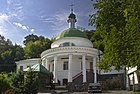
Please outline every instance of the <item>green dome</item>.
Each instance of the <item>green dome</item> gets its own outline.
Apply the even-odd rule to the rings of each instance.
[[[64,37],[78,37],[87,38],[86,34],[79,30],[74,28],[70,28],[70,29],[65,30],[56,37],[56,40]]]

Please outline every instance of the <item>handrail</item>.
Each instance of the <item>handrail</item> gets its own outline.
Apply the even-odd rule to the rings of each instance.
[[[72,80],[76,79],[78,77],[82,74],[82,70],[81,72],[77,74],[73,77],[72,76]]]
[[[82,71],[80,72],[73,77],[72,78],[73,81],[75,79],[81,75],[82,75]],[[93,69],[86,69],[86,72],[93,72]]]

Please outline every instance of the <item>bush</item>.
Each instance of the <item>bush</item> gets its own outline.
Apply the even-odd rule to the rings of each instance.
[[[0,90],[1,94],[4,94],[6,90],[10,89],[11,88],[9,79],[8,78],[8,74],[1,73],[0,76]]]

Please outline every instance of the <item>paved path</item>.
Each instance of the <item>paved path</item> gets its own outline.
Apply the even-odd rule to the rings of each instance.
[[[49,93],[37,93],[39,94],[133,94],[133,92],[131,91],[117,90],[119,91],[107,91],[100,93],[94,93],[80,92],[76,92],[70,93],[66,91],[61,91],[63,92],[59,91],[56,91],[56,93],[55,92]]]
[[[126,91],[122,90],[120,91],[105,91],[101,93],[93,93],[81,92],[75,92],[72,94],[133,94],[133,92],[131,91]]]

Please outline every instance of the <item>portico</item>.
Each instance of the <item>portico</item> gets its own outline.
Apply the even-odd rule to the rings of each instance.
[[[77,47],[73,46],[74,47],[64,47],[51,49],[46,51],[42,53],[42,60],[45,62],[42,62],[43,65],[54,74],[54,83],[58,83],[58,81],[60,81],[60,85],[63,85],[63,79],[67,79],[68,84],[69,83],[73,82],[73,77],[77,75],[77,74],[81,72],[82,76],[82,81],[83,83],[87,83],[87,70],[92,70],[92,71],[94,75],[94,83],[97,83],[97,75],[96,71],[97,71],[96,65],[97,59],[97,55],[96,55],[98,51],[96,49],[92,48],[81,47]]]

